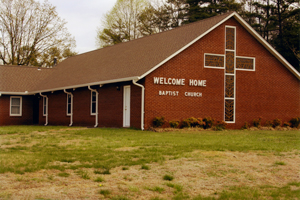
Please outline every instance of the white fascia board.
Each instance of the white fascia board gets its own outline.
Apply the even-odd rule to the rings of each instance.
[[[39,91],[34,91],[30,93],[32,93],[49,92],[61,90],[70,89],[78,88],[82,87],[86,87],[94,85],[101,85],[113,83],[123,82],[130,81],[138,79],[138,78],[136,75],[135,77],[131,77],[118,79],[115,79],[103,81],[89,83],[77,85],[69,86],[58,88],[50,89]]]
[[[281,62],[284,66],[300,80],[300,74],[285,58],[274,49],[271,45],[254,30],[243,18],[236,13],[234,13],[234,17],[246,30],[262,44],[265,48]]]
[[[235,12],[233,13],[212,27],[204,33],[196,38],[192,41],[173,54],[154,67],[138,78],[141,79],[145,77],[158,68],[170,60],[183,51],[195,43],[203,37],[209,33],[217,27],[229,19],[236,14]]]
[[[83,87],[86,87],[94,85],[101,85],[113,83],[122,82],[137,80],[138,80],[138,76],[134,76],[136,77],[132,77],[117,79],[109,80],[105,81],[95,82],[83,84],[70,86],[58,88],[43,90],[38,91],[22,92],[0,92],[1,95],[31,95],[47,92],[51,92],[60,90],[71,89]]]
[[[36,93],[24,92],[6,92],[8,91],[4,92],[0,91],[0,96],[3,95],[32,95]]]

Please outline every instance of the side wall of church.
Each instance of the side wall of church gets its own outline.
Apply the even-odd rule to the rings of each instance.
[[[236,95],[235,100],[236,104],[235,123],[229,124],[227,128],[241,128],[245,122],[251,123],[254,119],[261,117],[263,122],[277,118],[287,122],[293,117],[300,116],[300,107],[299,102],[300,96],[299,85],[300,81],[251,35],[233,18],[224,23],[182,52],[148,75],[145,79],[146,94],[145,115],[145,128],[152,126],[152,120],[156,117],[164,116],[167,121],[185,119],[191,117],[211,117],[217,120],[224,120],[225,107],[224,103],[225,79],[224,81],[225,74],[224,69],[208,68],[204,68],[204,53],[225,55],[225,26],[236,26],[236,56],[255,57],[255,71],[236,71]],[[158,77],[182,79],[186,80],[184,85],[154,84],[154,79]],[[206,87],[197,87],[189,85],[189,80],[206,80]],[[194,97],[186,96],[186,92],[201,93],[202,97]]]
[[[22,116],[10,116],[10,97],[12,96],[6,95],[2,95],[0,98],[0,126],[5,125],[29,125],[33,124],[33,98],[35,97],[31,96],[22,96]]]
[[[131,85],[131,116],[130,125],[131,127],[140,128],[141,118],[141,108],[140,104],[141,100],[141,89],[129,82],[124,83],[102,85],[102,87],[96,86],[92,87],[98,90],[98,127],[123,127],[123,85]],[[96,122],[95,115],[91,115],[91,91],[87,87],[83,88],[78,88],[74,90],[66,90],[73,93],[73,126],[86,126],[90,127],[94,126]],[[67,95],[62,91],[56,91],[52,93],[45,93],[48,97],[48,125],[62,125],[66,126],[70,124],[70,116],[67,115]],[[43,101],[41,97],[39,104],[39,124],[42,125],[46,123],[46,118],[43,114]]]

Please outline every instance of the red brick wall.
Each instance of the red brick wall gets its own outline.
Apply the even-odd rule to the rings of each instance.
[[[70,123],[70,117],[66,115],[67,99],[67,95],[62,91],[56,91],[53,93],[45,93],[48,97],[48,125],[69,125]],[[40,125],[45,124],[46,118],[43,114],[43,106],[42,108],[43,102],[43,98],[41,98],[40,101],[39,117],[40,117],[39,121]],[[74,109],[75,111],[75,106]]]
[[[121,85],[114,84],[110,84],[108,85],[104,85],[98,90],[99,92],[99,126],[104,127],[122,127],[123,125],[123,86]],[[121,90],[117,90],[117,85],[120,89]]]
[[[240,128],[246,121],[251,122],[255,119],[261,117],[263,123],[268,120],[273,120],[277,118],[281,119],[283,122],[288,121],[293,117],[300,116],[300,82],[296,77],[259,43],[243,28],[237,28],[237,35],[238,39],[237,44],[237,56],[250,56],[256,58],[256,68],[255,72],[251,72],[237,71],[237,105],[236,109],[237,111],[236,115],[237,121],[235,128]],[[237,22],[233,21],[230,24],[238,26]]]
[[[141,129],[141,100],[142,88],[131,84],[131,117],[130,115],[131,121],[131,127],[132,127],[136,128]],[[144,85],[144,79],[142,79],[142,80],[137,83],[140,84]]]
[[[111,84],[103,85],[101,88],[97,85],[97,90],[99,94],[98,99],[99,103],[98,108],[98,127],[123,127],[123,85],[131,85],[131,127],[140,128],[140,109],[141,89],[130,82],[126,83]],[[86,87],[84,88],[77,88],[75,91],[69,90],[73,95],[73,126],[94,126],[96,121],[95,120],[95,116],[90,114],[91,98],[91,91]],[[67,95],[62,91],[57,91],[53,93],[46,93],[48,97],[49,105],[48,111],[49,115],[48,121],[49,125],[70,125],[70,116],[66,116],[67,100]],[[40,121],[39,119],[40,125],[45,124],[45,118],[43,115],[43,109],[42,107],[43,101],[41,97],[40,102],[40,107],[39,111]],[[117,90],[117,85],[121,89]]]
[[[255,118],[262,117],[263,121],[278,118],[287,121],[296,116],[300,116],[300,110],[299,101],[300,97],[299,86],[299,80],[291,73],[235,20],[230,19],[184,51],[147,76],[145,79],[146,92],[145,119],[146,128],[151,126],[153,118],[159,116],[163,116],[168,120],[179,120],[191,117],[204,117],[209,116],[219,120],[224,120],[224,69],[216,69],[204,68],[204,53],[219,54],[225,54],[225,25],[237,26],[237,47],[236,56],[256,57],[256,72],[244,71],[237,71],[236,76],[236,124],[229,124],[229,128],[240,128],[246,121],[251,122]],[[185,86],[155,85],[153,82],[153,77],[180,78],[185,78]],[[189,79],[207,80],[207,87],[195,87],[189,86]],[[159,90],[166,91],[179,91],[179,96],[159,96]],[[184,92],[201,92],[204,97],[185,97]]]
[[[99,93],[99,126],[104,127],[123,127],[123,104],[124,86],[129,85],[131,86],[131,98],[130,127],[140,128],[141,126],[141,88],[134,85],[130,82],[123,83],[103,85],[98,91]],[[117,90],[117,88],[118,87],[121,89]]]
[[[28,125],[33,124],[33,96],[23,96],[22,99],[22,116],[10,116],[10,96],[9,96],[4,95],[0,97],[0,125]]]

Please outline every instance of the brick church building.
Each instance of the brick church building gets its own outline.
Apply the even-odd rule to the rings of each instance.
[[[211,117],[217,120],[223,120],[227,122],[229,128],[240,128],[245,122],[249,122],[260,117],[264,120],[271,120],[278,118],[284,121],[288,121],[293,117],[300,116],[300,74],[235,12],[230,12],[171,30],[71,57],[52,68],[41,68],[18,66],[0,66],[0,125],[23,125],[27,124],[109,127],[134,127],[147,130],[152,124],[153,118],[163,116],[168,120],[180,120],[192,117]]]

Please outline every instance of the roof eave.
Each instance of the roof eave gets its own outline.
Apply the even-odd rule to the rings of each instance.
[[[135,77],[129,77],[117,79],[101,81],[97,82],[88,83],[76,85],[69,86],[63,87],[52,89],[41,90],[30,92],[33,93],[39,93],[50,92],[62,90],[69,89],[74,89],[78,88],[91,86],[96,85],[103,85],[108,84],[121,82],[125,82],[134,80],[138,80],[138,76],[133,76]]]
[[[21,92],[16,92],[4,91],[0,91],[0,96],[3,95],[32,95],[36,93],[27,92],[29,91]]]
[[[3,95],[31,95],[48,92],[52,92],[61,90],[70,89],[74,89],[78,88],[91,86],[96,85],[102,85],[114,83],[131,81],[135,80],[139,80],[139,77],[137,76],[133,76],[135,77],[129,77],[118,79],[109,80],[96,82],[82,84],[69,86],[52,89],[38,90],[34,91],[16,92],[3,91],[2,93],[0,90],[0,96]]]

